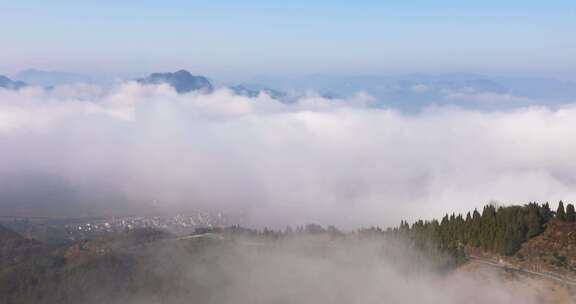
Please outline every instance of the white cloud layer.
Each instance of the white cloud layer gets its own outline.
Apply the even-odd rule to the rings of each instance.
[[[254,225],[282,225],[313,221],[350,227],[375,224],[392,225],[402,218],[431,217],[454,211],[465,211],[493,200],[509,203],[576,199],[576,107],[570,106],[554,110],[543,107],[528,107],[511,111],[487,112],[441,107],[410,115],[390,109],[376,109],[368,106],[373,101],[370,96],[359,94],[347,100],[327,99],[313,95],[305,96],[292,104],[281,103],[263,94],[256,98],[236,96],[226,89],[208,95],[178,94],[168,86],[144,86],[128,82],[110,89],[88,86],[67,86],[49,90],[29,88],[18,91],[0,90],[0,182],[4,182],[2,205],[10,205],[14,211],[20,202],[69,200],[87,207],[105,192],[115,193],[114,199],[103,199],[92,204],[108,204],[113,209],[119,196],[137,207],[139,202],[155,202],[164,208],[209,206],[224,211],[242,212]],[[38,176],[65,186],[44,195],[31,196],[29,192],[13,190],[32,185],[29,178]]]

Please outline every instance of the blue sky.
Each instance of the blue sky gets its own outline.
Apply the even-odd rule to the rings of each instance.
[[[0,74],[30,67],[61,70],[130,73],[186,68],[201,73],[223,77],[230,77],[262,74],[293,75],[316,73],[375,74],[421,72],[465,72],[554,75],[576,78],[576,1],[563,0],[535,1],[457,1],[449,0],[427,1],[285,1],[111,1],[34,1],[30,0],[0,1]]]

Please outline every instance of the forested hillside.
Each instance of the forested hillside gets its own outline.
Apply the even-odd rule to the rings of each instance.
[[[460,214],[445,215],[440,221],[436,220],[425,221],[419,220],[411,225],[407,221],[402,221],[399,227],[389,230],[389,232],[410,239],[416,247],[426,250],[438,250],[453,256],[458,260],[463,260],[466,250],[479,250],[483,252],[505,256],[512,256],[518,253],[522,245],[538,236],[554,224],[561,224],[568,225],[576,222],[576,212],[573,204],[564,205],[561,200],[556,211],[551,210],[549,204],[530,203],[522,206],[515,206],[497,207],[493,205],[486,205],[480,213],[477,209],[464,215]],[[525,252],[530,250],[524,248]]]

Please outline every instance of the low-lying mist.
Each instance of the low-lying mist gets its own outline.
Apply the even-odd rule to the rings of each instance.
[[[83,280],[73,280],[68,284],[59,286],[83,303],[123,303],[145,304],[168,303],[331,303],[361,304],[378,303],[398,304],[411,303],[446,304],[457,303],[489,303],[526,304],[537,303],[536,293],[520,284],[515,289],[504,285],[504,279],[495,272],[481,279],[464,272],[448,273],[438,272],[434,265],[400,242],[371,239],[332,239],[324,237],[295,237],[282,240],[243,239],[239,238],[227,241],[213,241],[207,240],[179,241],[167,240],[165,244],[156,246],[150,245],[139,250],[139,263],[128,267],[118,267],[115,275],[105,262],[89,268],[92,272],[78,276]],[[102,274],[99,280],[96,275],[99,266]]]
[[[401,218],[411,219],[436,217],[443,213],[465,211],[493,200],[509,203],[566,199],[576,198],[576,142],[572,139],[576,124],[576,106],[562,108],[530,107],[508,111],[486,112],[447,107],[433,107],[416,114],[406,114],[393,109],[372,107],[372,97],[360,93],[349,99],[329,99],[310,94],[290,103],[282,103],[264,94],[254,98],[236,96],[225,88],[209,94],[178,94],[170,87],[125,83],[106,88],[86,85],[62,86],[53,89],[27,88],[14,91],[0,89],[0,206],[5,214],[18,214],[32,211],[47,214],[91,214],[136,213],[148,210],[181,210],[204,208],[239,214],[252,226],[278,226],[314,222],[349,227],[396,224]]]

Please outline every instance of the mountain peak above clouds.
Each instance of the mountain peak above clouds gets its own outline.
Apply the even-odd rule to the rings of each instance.
[[[195,91],[199,91],[205,93],[213,92],[214,88],[211,82],[206,77],[193,75],[189,72],[185,70],[180,70],[172,73],[153,73],[144,78],[137,79],[138,82],[142,84],[167,84],[174,88],[179,94]]]
[[[254,98],[258,96],[263,93],[274,99],[281,101],[286,101],[288,96],[285,92],[273,89],[259,85],[253,84],[241,84],[235,85],[229,88],[237,95]]]
[[[1,75],[0,76],[0,88],[11,89],[16,90],[21,88],[27,85],[27,84],[21,81],[16,81],[9,78],[5,76]]]

